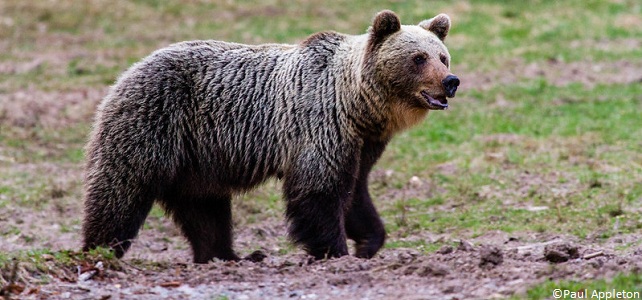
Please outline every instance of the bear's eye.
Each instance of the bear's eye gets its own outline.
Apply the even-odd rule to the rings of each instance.
[[[417,65],[421,65],[425,63],[426,61],[426,57],[423,55],[416,55],[413,59],[414,63]]]
[[[448,66],[448,62],[447,58],[444,54],[440,54],[440,59],[443,65],[444,64],[447,68]]]

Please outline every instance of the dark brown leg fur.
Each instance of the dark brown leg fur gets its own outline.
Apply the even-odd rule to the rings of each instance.
[[[356,193],[350,210],[346,216],[345,224],[347,236],[356,242],[356,249],[355,256],[363,258],[372,258],[384,244],[386,235],[384,226],[372,202],[367,190],[367,183],[358,183],[356,189]]]
[[[206,263],[215,257],[224,260],[241,260],[233,251],[232,228],[231,197],[227,194],[226,196],[216,197],[212,196],[206,197],[185,197],[170,199],[165,202],[165,207],[190,243],[193,250],[193,259],[195,263]]]
[[[356,166],[356,159],[352,159],[350,163],[341,164],[343,170],[342,174],[329,174],[317,171],[325,168],[315,168],[314,164],[319,162],[319,160],[302,165],[298,170],[291,171],[286,177],[284,184],[284,192],[287,203],[286,215],[290,222],[290,236],[295,243],[302,245],[306,251],[317,259],[340,257],[348,254],[344,224],[345,209],[351,197],[350,193],[354,187],[354,174]]]
[[[365,258],[372,258],[384,244],[386,235],[384,226],[373,204],[368,191],[368,176],[371,169],[382,153],[386,145],[385,143],[379,143],[369,142],[364,145],[361,155],[359,177],[356,184],[354,196],[351,207],[346,216],[345,226],[347,236],[356,242],[356,249],[355,256]]]
[[[93,249],[99,246],[110,247],[114,250],[116,257],[121,258],[131,245],[132,239],[136,237],[138,232],[150,210],[153,204],[153,200],[147,195],[141,195],[120,201],[115,194],[102,191],[89,191],[85,205],[85,217],[83,225],[84,241],[83,250],[86,251]]]
[[[302,245],[306,251],[317,259],[336,257],[340,257],[348,254],[345,234],[343,228],[343,215],[340,203],[336,200],[336,196],[327,194],[317,193],[319,194],[308,194],[296,200],[289,200],[287,204],[287,209],[286,213],[291,223],[290,228],[290,234],[294,242]]]

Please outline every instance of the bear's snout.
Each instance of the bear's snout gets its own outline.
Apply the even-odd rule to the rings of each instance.
[[[446,92],[446,96],[451,98],[455,96],[456,90],[460,83],[460,81],[457,76],[453,75],[448,75],[443,81],[442,79],[442,84]]]

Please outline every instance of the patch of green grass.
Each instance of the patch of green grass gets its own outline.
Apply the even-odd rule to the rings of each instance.
[[[171,266],[172,262],[170,261],[154,261],[142,259],[135,258],[130,261],[131,265],[141,269],[150,270],[155,272],[159,272],[163,270],[166,270]]]
[[[0,208],[2,208],[8,204],[9,202],[9,198],[7,195],[11,190],[12,189],[8,186],[0,186]]]
[[[424,240],[416,240],[410,241],[394,239],[387,241],[384,247],[389,249],[404,248],[412,248],[421,251],[425,253],[432,253],[438,250],[445,245],[456,246],[452,243],[438,242],[431,242]]]
[[[499,86],[489,91],[471,91],[469,95],[462,92],[462,97],[466,99],[466,103],[457,103],[457,99],[453,100],[451,111],[431,113],[424,124],[419,126],[395,139],[391,148],[401,151],[420,151],[416,147],[440,150],[444,152],[429,156],[424,154],[423,157],[431,159],[447,159],[452,157],[449,145],[458,145],[469,141],[476,136],[492,134],[515,134],[533,137],[547,137],[553,135],[566,137],[594,133],[601,137],[596,142],[612,142],[642,138],[642,122],[637,113],[642,107],[639,96],[642,92],[642,85],[630,84],[601,85],[590,89],[575,85],[560,87],[552,86],[545,82],[536,80],[517,85]],[[513,104],[509,107],[496,107],[490,102],[501,94]]]
[[[562,2],[542,1],[536,3],[530,2],[483,1],[475,3],[475,7],[461,17],[455,28],[469,37],[464,44],[456,47],[467,47],[460,52],[462,61],[472,61],[479,62],[490,57],[492,64],[500,64],[505,57],[521,57],[529,61],[539,61],[553,58],[563,61],[572,61],[597,58],[610,60],[625,57],[632,58],[639,57],[640,48],[615,48],[594,47],[606,40],[615,40],[629,38],[639,38],[642,34],[642,30],[629,27],[625,21],[630,19],[639,22],[640,4],[633,1],[623,1],[618,3],[603,1],[566,1]],[[485,45],[470,51],[466,48],[481,44]],[[587,46],[573,46],[574,41]],[[491,67],[488,63],[480,62],[486,66]],[[618,52],[623,56],[613,55]],[[580,5],[583,9],[575,9]]]
[[[233,202],[233,214],[235,224],[242,226],[248,224],[256,223],[266,219],[275,218],[281,219],[283,215],[284,205],[282,198],[281,183],[276,180],[269,180],[260,188],[234,197]]]
[[[50,279],[49,275],[59,276],[70,278],[76,277],[77,272],[76,267],[86,265],[93,265],[99,261],[103,262],[105,268],[120,269],[119,261],[115,257],[111,250],[104,248],[98,248],[87,252],[79,252],[71,250],[62,250],[54,251],[50,249],[33,249],[25,251],[19,251],[8,253],[0,253],[0,271],[3,274],[10,274],[14,267],[24,269],[28,272],[30,279],[33,283],[47,283]],[[19,281],[25,280],[24,276],[20,276]],[[6,282],[0,282],[0,284],[6,284]]]
[[[533,80],[514,85],[499,86],[493,89],[472,91],[463,96],[468,103],[452,103],[452,111],[432,113],[423,124],[394,139],[378,165],[379,168],[394,170],[409,177],[415,175],[426,179],[442,189],[428,198],[405,203],[404,210],[418,213],[405,216],[404,221],[424,229],[440,233],[473,234],[490,230],[571,233],[582,237],[598,232],[605,238],[622,232],[635,232],[640,225],[641,214],[636,208],[642,200],[639,185],[642,180],[642,154],[638,151],[642,137],[642,120],[638,113],[642,108],[642,85],[599,85],[589,89],[580,85],[554,86],[540,80]],[[384,204],[383,214],[391,231],[399,230],[399,224],[392,224],[401,213],[396,200]],[[505,107],[495,107],[491,101],[501,94],[511,104]],[[437,200],[445,206],[455,205],[455,209],[426,211]],[[454,171],[444,174],[436,166],[447,163],[456,166]],[[530,206],[547,206],[547,210],[535,212],[526,210]],[[622,215],[628,219],[614,228],[615,220]]]
[[[149,213],[143,226],[143,229],[160,229],[161,231],[164,226],[163,222],[160,220],[168,217],[165,212],[163,208],[158,205],[154,205]]]
[[[47,187],[45,183],[41,181],[39,182],[34,182],[30,174],[25,172],[17,172],[19,173],[5,174],[15,176],[10,181],[11,185],[2,186],[1,188],[4,192],[3,197],[7,203],[10,203],[24,206],[28,206],[36,208],[40,208],[49,200],[47,196]],[[0,175],[0,179],[9,180],[5,179],[5,176]]]
[[[639,299],[642,293],[642,275],[638,273],[633,273],[627,274],[621,273],[612,278],[608,279],[581,281],[547,281],[529,289],[525,295],[527,299],[549,299],[553,298],[560,299],[581,299],[579,298],[588,299]],[[612,294],[614,290],[617,292],[629,292],[623,296],[617,296]],[[524,295],[512,297],[514,299],[523,299]],[[577,293],[583,293],[582,296]]]
[[[279,255],[285,255],[295,253],[301,250],[297,247],[298,246],[293,245],[291,241],[286,237],[283,237],[279,239],[278,244],[278,251],[277,251]]]
[[[45,161],[63,163],[81,163],[84,159],[83,147],[87,139],[90,125],[85,123],[74,123],[70,124],[63,129],[57,128],[45,128],[38,126],[28,128],[3,126],[0,121],[0,141],[4,147],[0,149],[0,155],[4,156],[12,161],[19,163],[36,163]]]

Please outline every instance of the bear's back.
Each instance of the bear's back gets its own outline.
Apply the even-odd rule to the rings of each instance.
[[[99,127],[114,135],[127,136],[128,144],[139,150],[127,156],[131,164],[144,165],[152,172],[160,171],[172,178],[216,178],[221,185],[240,188],[250,187],[275,174],[281,173],[303,147],[310,147],[309,143],[328,143],[322,147],[331,147],[332,140],[340,139],[342,126],[340,97],[336,81],[347,75],[338,70],[337,54],[345,37],[332,33],[315,34],[299,45],[268,44],[255,46],[215,41],[193,41],[178,43],[157,51],[133,66],[123,74],[104,101]]]

